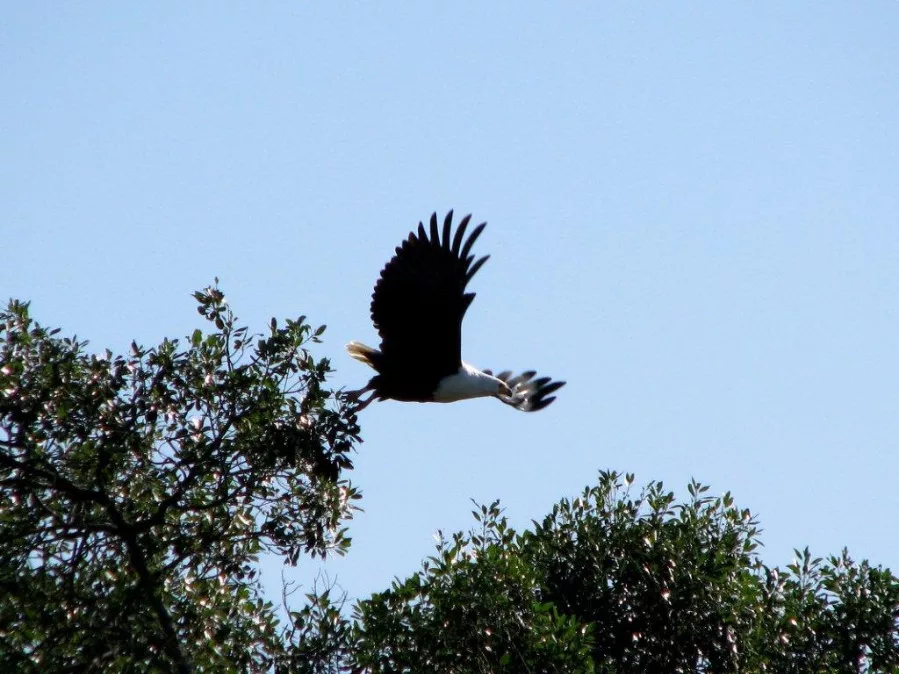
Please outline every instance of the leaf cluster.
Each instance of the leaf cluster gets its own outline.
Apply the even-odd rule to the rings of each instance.
[[[426,561],[421,571],[356,605],[348,669],[369,672],[602,672],[619,674],[645,672],[888,672],[899,666],[899,581],[889,570],[853,562],[844,550],[842,556],[814,560],[807,550],[783,570],[765,567],[758,558],[759,528],[750,512],[735,506],[731,495],[709,496],[707,487],[692,481],[682,503],[659,482],[651,482],[637,494],[632,493],[633,476],[603,471],[596,485],[586,488],[578,498],[561,500],[545,519],[519,535],[510,528],[497,503],[474,510],[478,528],[439,541],[436,555]]]
[[[127,355],[89,354],[86,343],[42,327],[30,317],[28,304],[12,301],[0,317],[0,550],[0,670],[5,671],[51,671],[79,667],[120,670],[125,662],[149,670],[243,670],[269,667],[283,648],[272,604],[262,598],[256,563],[261,552],[275,553],[294,565],[302,554],[344,553],[349,545],[345,522],[352,517],[359,494],[342,473],[352,467],[350,456],[359,440],[355,415],[325,387],[329,362],[313,358],[306,346],[319,340],[324,328],[313,329],[302,317],[281,327],[273,320],[267,336],[251,335],[236,320],[218,286],[195,293],[199,312],[216,328],[211,333],[197,330],[184,341],[166,339],[154,349],[133,344]]]

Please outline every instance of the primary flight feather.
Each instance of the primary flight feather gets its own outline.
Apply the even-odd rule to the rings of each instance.
[[[546,377],[535,378],[533,370],[514,377],[508,370],[493,376],[491,370],[480,371],[461,359],[461,329],[463,318],[476,294],[465,292],[467,284],[490,256],[476,258],[470,251],[487,224],[480,223],[465,237],[472,216],[462,218],[453,235],[451,210],[440,227],[436,213],[431,216],[428,230],[422,222],[396,250],[395,256],[385,265],[375,286],[371,306],[372,321],[381,338],[380,351],[355,341],[347,345],[347,353],[378,371],[365,388],[349,394],[357,400],[368,391],[372,395],[357,406],[357,412],[376,399],[424,402],[451,402],[470,398],[492,396],[522,411],[538,411],[556,399],[552,394],[565,384]]]

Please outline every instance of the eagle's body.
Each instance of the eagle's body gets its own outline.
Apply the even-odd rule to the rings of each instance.
[[[493,396],[524,411],[535,411],[549,405],[555,398],[547,396],[562,386],[565,382],[552,382],[547,378],[533,379],[533,371],[512,379],[508,371],[495,376],[489,371],[480,371],[461,360],[461,322],[476,294],[465,292],[467,284],[489,257],[476,258],[469,252],[487,223],[480,224],[464,239],[471,216],[465,216],[452,236],[452,210],[443,222],[442,236],[435,213],[430,220],[430,233],[420,222],[417,232],[411,232],[382,271],[373,293],[371,307],[372,320],[381,337],[380,351],[354,341],[346,346],[351,356],[369,365],[378,372],[356,396],[371,390],[372,396],[359,405],[359,410],[375,399],[389,399],[420,402],[451,402],[476,397]]]

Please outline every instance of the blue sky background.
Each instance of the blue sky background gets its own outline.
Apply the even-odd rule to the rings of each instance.
[[[29,299],[38,320],[116,351],[188,333],[200,323],[190,293],[219,277],[236,313],[254,328],[301,313],[329,327],[318,355],[332,357],[334,386],[359,387],[370,373],[342,352],[347,340],[377,341],[367,315],[371,289],[381,267],[418,220],[450,208],[490,222],[475,251],[493,256],[472,284],[478,296],[465,322],[464,357],[480,367],[528,369],[569,380],[555,406],[528,416],[486,399],[447,406],[380,403],[362,413],[363,445],[351,477],[364,493],[350,556],[324,565],[353,598],[385,588],[393,575],[411,573],[433,549],[432,532],[469,528],[470,501],[501,499],[513,524],[523,527],[609,468],[663,481],[681,494],[692,476],[760,516],[767,564],[791,562],[793,546],[834,554],[846,545],[855,557],[898,568],[899,314],[899,5],[892,3],[457,3],[447,4],[155,3],[6,3],[0,28],[0,296]],[[317,567],[308,563],[286,575],[307,582]],[[268,563],[275,587],[281,568]]]

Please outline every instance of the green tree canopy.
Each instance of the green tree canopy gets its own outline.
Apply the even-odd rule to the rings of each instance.
[[[713,498],[699,482],[688,485],[689,498],[681,503],[657,481],[632,494],[632,477],[606,472],[576,499],[560,501],[545,519],[519,535],[510,528],[497,503],[475,509],[478,529],[442,540],[421,571],[358,604],[347,658],[362,672],[597,672],[614,673],[679,672],[892,672],[899,664],[899,580],[887,570],[852,561],[846,551],[825,561],[804,550],[784,569],[768,568],[757,558],[758,526],[749,511],[736,507],[730,494]]]
[[[347,526],[360,495],[345,476],[360,435],[355,414],[344,398],[326,387],[329,364],[308,351],[323,334],[300,317],[255,336],[239,325],[216,286],[195,294],[200,313],[215,327],[148,349],[133,343],[128,355],[92,354],[76,338],[63,338],[33,321],[26,304],[13,301],[0,320],[0,671],[266,671],[315,673],[360,672],[614,672],[890,672],[899,669],[899,580],[887,569],[852,560],[846,551],[822,560],[804,549],[784,568],[765,567],[758,555],[759,528],[751,513],[693,481],[682,503],[658,481],[637,490],[630,475],[605,472],[576,498],[561,500],[543,520],[520,532],[510,526],[497,503],[475,507],[475,530],[443,538],[419,572],[348,608],[330,588],[308,592],[283,625],[259,583],[258,556],[271,553],[294,565],[303,557],[348,551]]]
[[[0,535],[0,669],[4,671],[66,671],[72,669],[165,671],[265,669],[292,649],[279,632],[273,605],[261,595],[257,563],[260,552],[274,553],[295,564],[300,556],[344,552],[349,544],[345,526],[359,495],[341,473],[351,467],[350,455],[359,439],[355,416],[324,387],[329,365],[308,353],[307,344],[318,341],[324,327],[313,330],[302,317],[279,327],[273,319],[267,337],[253,336],[239,326],[217,287],[195,293],[200,313],[216,327],[212,332],[195,331],[185,342],[167,340],[151,350],[133,343],[128,355],[88,354],[85,342],[61,337],[31,320],[27,304],[12,302],[0,316]]]

